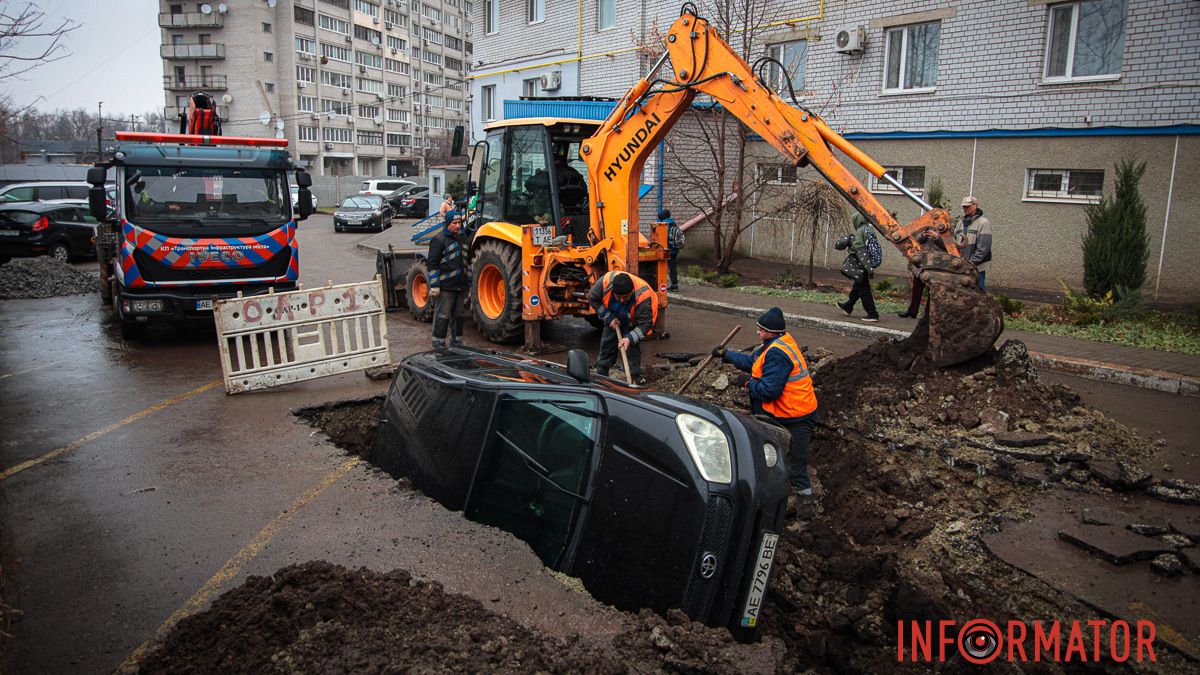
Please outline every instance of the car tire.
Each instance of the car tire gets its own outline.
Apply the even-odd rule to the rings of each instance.
[[[522,317],[521,252],[519,248],[506,242],[490,239],[482,243],[472,266],[472,306],[475,323],[485,338],[493,342],[508,344],[519,342],[523,337],[524,326]]]
[[[429,296],[428,273],[427,265],[425,259],[419,259],[410,266],[408,271],[405,294],[408,307],[413,318],[422,322],[431,322],[433,317],[433,302]]]
[[[52,245],[48,251],[48,255],[53,258],[65,263],[70,263],[73,258],[69,246],[62,242],[59,242]]]

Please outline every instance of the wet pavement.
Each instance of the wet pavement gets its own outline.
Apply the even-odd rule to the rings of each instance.
[[[10,672],[112,672],[169,620],[198,609],[249,574],[268,574],[284,565],[316,559],[385,571],[401,566],[551,634],[602,640],[618,631],[624,616],[566,588],[545,570],[523,542],[468,521],[347,456],[289,412],[303,406],[384,394],[388,385],[354,372],[263,392],[226,396],[222,388],[218,354],[211,329],[157,330],[144,342],[125,342],[96,295],[0,301],[0,410],[0,554],[4,575],[4,602],[22,612],[13,623],[3,670]],[[1165,458],[1190,473],[1194,432],[1195,403],[1175,396],[1088,381],[1089,402],[1125,422],[1166,439]],[[309,286],[367,280],[374,274],[374,257],[356,244],[371,234],[334,234],[329,216],[316,216],[301,227],[301,281]],[[720,341],[736,322],[744,327],[734,346],[747,346],[753,339],[753,321],[700,310],[670,308],[670,339],[646,345],[644,362],[654,362],[653,352],[704,352]],[[387,315],[392,362],[429,345],[429,325],[415,322],[403,311]],[[563,320],[543,329],[545,340],[595,351],[600,334],[580,320]],[[866,345],[865,340],[797,330],[796,341],[845,355]],[[466,342],[484,346],[468,320]]]

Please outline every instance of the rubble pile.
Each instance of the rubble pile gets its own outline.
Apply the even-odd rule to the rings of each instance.
[[[0,299],[37,299],[68,295],[88,294],[96,292],[98,283],[98,271],[93,268],[83,270],[48,256],[14,259],[0,266]]]

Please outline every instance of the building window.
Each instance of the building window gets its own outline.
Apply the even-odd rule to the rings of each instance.
[[[379,6],[366,0],[355,0],[354,6],[356,11],[361,12],[370,16],[375,17],[379,17]]]
[[[1049,81],[1063,81],[1097,79],[1112,79],[1120,75],[1124,42],[1125,0],[1082,0],[1084,1],[1050,6],[1049,17],[1045,79]]]
[[[332,112],[336,115],[350,116],[351,112],[351,104],[347,101],[325,99],[321,99],[322,112],[327,113]]]
[[[783,74],[777,64],[771,64],[770,75],[771,87],[782,95],[789,95],[788,83],[790,82],[792,91],[799,92],[803,87],[804,82],[807,47],[807,41],[801,40],[769,45],[767,49],[768,56],[783,64]],[[787,80],[782,76],[786,72]]]
[[[352,54],[351,49],[328,44],[326,43],[321,43],[321,55],[329,59],[350,63]]]
[[[318,139],[317,131],[316,127],[308,126],[298,126],[298,141],[317,141]]]
[[[430,28],[423,28],[423,38],[434,44],[438,45],[442,45],[442,35],[441,33]]]
[[[315,14],[312,9],[296,6],[294,9],[294,18],[297,23],[304,25],[313,26],[314,24]]]
[[[613,28],[616,24],[616,0],[598,0],[598,30],[603,30]]]
[[[383,81],[360,77],[357,80],[357,89],[362,92],[382,94],[384,87]]]
[[[1031,201],[1060,201],[1098,203],[1102,195],[1104,176],[1104,170],[1029,169],[1027,173],[1026,189],[1024,199]]]
[[[393,54],[407,50],[407,44],[405,40],[401,38],[392,36],[387,36],[387,46],[393,50]]]
[[[321,70],[321,84],[335,87],[348,88],[353,84],[349,75],[326,70]]]
[[[316,43],[313,39],[301,36],[295,36],[295,51],[312,55],[316,54]]]
[[[275,84],[270,82],[265,82],[264,85],[265,91],[268,93],[275,93]]]
[[[884,92],[912,92],[933,91],[936,84],[940,37],[940,22],[932,22],[891,29],[886,32],[885,64],[884,69],[885,77]]]
[[[780,184],[787,183],[795,183],[797,180],[797,173],[795,165],[785,164],[759,164],[759,182],[766,183]]]
[[[434,52],[424,51],[421,58],[425,62],[434,65],[440,66],[442,62],[442,55]]]
[[[329,16],[321,13],[318,18],[318,26],[322,29],[348,36],[350,32],[350,24],[346,21]]]
[[[367,28],[363,26],[355,25],[354,28],[354,37],[360,39],[365,40],[373,44],[382,44],[382,33],[377,30]]]
[[[402,99],[406,97],[407,91],[407,87],[401,84],[387,83],[387,93],[389,98],[396,99]]]
[[[493,34],[498,32],[499,28],[499,8],[500,0],[485,0],[485,34]]]
[[[357,141],[359,145],[365,145],[382,146],[384,141],[384,136],[382,131],[359,131],[357,134]]]
[[[297,109],[301,112],[316,112],[317,100],[316,96],[306,96],[300,95],[297,99]]]
[[[263,58],[264,62],[269,62],[267,63],[273,62],[273,52],[263,52]]]
[[[522,80],[522,96],[526,98],[532,98],[536,96],[540,82],[540,78],[530,78]]]
[[[272,33],[272,24],[267,22],[262,22],[262,32],[267,33]]]
[[[481,87],[481,113],[484,120],[490,121],[495,119],[495,85]]]
[[[303,82],[310,83],[315,81],[316,72],[315,68],[296,65],[297,77],[297,82]]]
[[[545,17],[545,0],[527,0],[527,22],[532,23],[536,23],[544,21]]]
[[[409,118],[409,114],[407,110],[388,108],[387,111],[387,120],[390,122],[394,122],[407,123]]]
[[[355,51],[355,61],[360,65],[375,68],[382,68],[383,64],[383,59],[380,55],[376,54],[359,51]]]
[[[915,194],[923,194],[925,187],[925,166],[896,166],[894,167],[885,167],[885,173]],[[872,193],[895,194],[903,194],[891,184],[871,176],[869,188]]]
[[[341,143],[351,143],[353,140],[353,135],[351,130],[346,128],[328,127],[323,127],[322,130],[323,139],[328,142]]]
[[[372,120],[381,115],[381,107],[374,105],[358,105],[358,116],[361,118],[372,119]]]

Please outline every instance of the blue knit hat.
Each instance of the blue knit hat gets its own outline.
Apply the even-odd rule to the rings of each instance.
[[[782,333],[786,331],[786,326],[784,316],[780,308],[773,307],[760,316],[757,322],[758,326],[763,329],[775,333]]]

